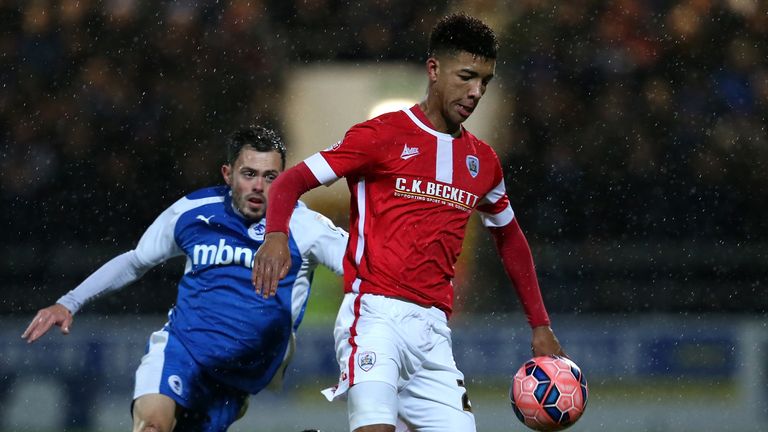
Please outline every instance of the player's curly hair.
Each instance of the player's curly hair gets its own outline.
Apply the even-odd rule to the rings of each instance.
[[[281,155],[282,169],[285,169],[286,159],[286,148],[280,136],[274,130],[261,126],[250,126],[239,129],[230,134],[226,141],[227,155],[227,164],[233,164],[240,154],[243,147],[249,146],[260,152],[265,152],[276,151]]]
[[[442,54],[453,54],[463,51],[489,59],[496,59],[499,43],[493,30],[481,20],[463,13],[455,13],[442,18],[433,28],[429,39],[428,56],[433,57]]]

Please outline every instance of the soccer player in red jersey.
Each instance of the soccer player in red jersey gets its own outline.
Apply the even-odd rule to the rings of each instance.
[[[457,13],[441,20],[432,31],[426,66],[428,89],[426,99],[410,108],[380,116],[352,127],[338,144],[313,155],[281,175],[271,188],[265,241],[255,257],[253,275],[255,290],[265,296],[275,295],[278,280],[284,276],[290,264],[287,239],[289,217],[298,196],[315,187],[346,177],[351,195],[350,236],[344,263],[344,297],[335,326],[336,351],[341,371],[339,385],[323,392],[329,400],[347,395],[350,430],[370,432],[404,430],[475,431],[475,422],[464,386],[464,376],[455,366],[447,321],[452,311],[454,270],[471,212],[476,210],[495,239],[505,270],[511,279],[532,328],[532,349],[535,356],[564,353],[552,330],[540,291],[530,250],[509,203],[499,160],[492,148],[463,128],[462,123],[473,113],[494,75],[498,43],[494,32],[481,20]]]

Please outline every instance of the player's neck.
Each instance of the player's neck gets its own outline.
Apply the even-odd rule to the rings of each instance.
[[[442,114],[441,110],[435,107],[430,107],[428,99],[419,103],[419,107],[429,121],[432,128],[436,131],[451,135],[455,138],[459,137],[461,134],[461,124],[451,125],[448,122]]]

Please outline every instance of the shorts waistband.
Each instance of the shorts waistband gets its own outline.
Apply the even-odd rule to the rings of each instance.
[[[356,296],[365,296],[365,298],[376,299],[373,301],[387,301],[394,302],[403,307],[424,312],[431,317],[443,323],[448,323],[447,314],[442,310],[434,306],[424,306],[404,298],[368,293],[347,293],[347,295]]]

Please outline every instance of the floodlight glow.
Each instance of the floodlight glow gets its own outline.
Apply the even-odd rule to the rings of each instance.
[[[417,102],[409,99],[385,99],[372,107],[369,113],[368,118],[373,118],[382,114],[389,112],[397,111],[406,108],[413,106]]]

